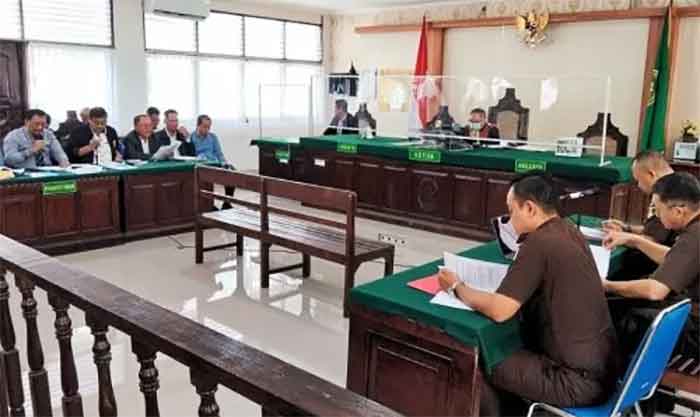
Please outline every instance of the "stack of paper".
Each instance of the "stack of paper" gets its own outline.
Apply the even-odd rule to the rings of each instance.
[[[601,246],[593,245],[589,245],[595,261],[598,272],[601,278],[607,278],[609,273],[609,269],[611,257],[611,251]]]
[[[585,226],[580,226],[579,229],[582,234],[588,239],[591,240],[601,241],[604,239],[606,232],[601,229],[597,228],[593,228]]]
[[[445,267],[456,274],[460,280],[472,288],[483,291],[493,293],[499,288],[508,270],[508,265],[499,264],[462,257],[449,253],[445,253],[444,256]],[[441,290],[431,301],[431,303],[449,307],[470,310],[472,310],[456,297]]]

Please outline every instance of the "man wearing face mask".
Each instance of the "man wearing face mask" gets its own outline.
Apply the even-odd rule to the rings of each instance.
[[[465,127],[463,135],[466,136],[476,138],[489,138],[496,139],[500,138],[500,133],[497,127],[487,122],[486,112],[480,108],[474,108],[470,113],[470,118]]]
[[[8,133],[3,142],[3,147],[6,165],[13,168],[32,168],[57,165],[66,168],[69,164],[69,160],[56,137],[47,127],[47,116],[44,111],[37,109],[30,109],[25,114],[25,125]]]
[[[95,164],[110,162],[121,159],[121,155],[117,153],[118,137],[115,129],[107,125],[107,113],[102,107],[93,107],[89,113],[88,124],[80,126],[70,134],[69,147],[69,154],[72,162],[78,163]]]

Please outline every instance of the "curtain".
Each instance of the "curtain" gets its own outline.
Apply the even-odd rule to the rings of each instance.
[[[42,109],[51,115],[53,129],[65,119],[66,111],[71,110],[79,111],[85,107],[104,107],[113,121],[118,120],[115,107],[112,50],[100,48],[31,43],[27,49],[28,71],[28,87],[30,107]]]

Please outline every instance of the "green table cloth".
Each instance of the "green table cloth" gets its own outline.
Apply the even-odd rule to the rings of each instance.
[[[162,161],[158,162],[151,162],[138,166],[133,166],[123,169],[104,169],[100,172],[96,173],[77,174],[68,172],[34,172],[39,176],[32,176],[26,171],[23,175],[18,175],[14,178],[0,181],[0,185],[16,184],[23,183],[45,183],[50,182],[78,180],[84,178],[131,175],[152,174],[156,174],[166,172],[183,172],[192,171],[197,164],[207,163],[200,161]]]
[[[500,362],[523,346],[519,322],[515,319],[502,323],[497,323],[476,312],[459,310],[430,303],[431,295],[408,287],[409,282],[435,274],[444,260],[440,259],[430,263],[410,269],[377,281],[356,287],[351,292],[351,302],[361,304],[375,310],[390,314],[403,316],[440,329],[466,345],[478,347],[482,365],[487,373]],[[508,265],[511,261],[502,256],[496,240],[459,253],[464,257]],[[610,273],[619,271],[623,248],[614,250],[611,256]],[[587,217],[587,221],[594,222],[595,218]]]
[[[420,145],[414,145],[406,139],[398,138],[379,137],[372,139],[362,139],[356,135],[339,135],[337,136],[307,137],[284,139],[280,138],[264,138],[253,140],[250,144],[259,146],[266,145],[281,147],[293,147],[297,149],[307,149],[330,150],[347,153],[354,153],[404,161],[410,161],[416,150],[429,150],[435,157],[433,163],[446,165],[514,172],[516,163],[534,163],[545,167],[546,171],[555,176],[576,178],[606,182],[611,184],[631,181],[631,158],[623,157],[608,157],[610,164],[599,167],[599,157],[591,156],[584,156],[580,158],[573,158],[556,156],[553,152],[539,152],[508,148],[504,149],[482,148],[471,150],[456,150],[430,149]]]

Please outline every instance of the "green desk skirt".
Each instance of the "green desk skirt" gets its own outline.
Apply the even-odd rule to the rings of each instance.
[[[515,149],[499,149],[479,148],[481,149],[448,151],[439,149],[432,150],[440,155],[430,163],[471,168],[514,172],[517,161],[531,163],[544,164],[546,171],[556,176],[599,181],[611,184],[631,182],[631,159],[624,157],[608,157],[610,164],[599,167],[599,157],[589,156],[578,158],[557,157],[553,152],[538,152]],[[354,153],[403,161],[411,161],[411,151],[425,149],[424,147],[413,145],[404,138],[378,137],[370,140],[362,139],[356,135],[331,136],[291,138],[264,138],[253,140],[252,145],[267,145],[287,148],[336,151],[342,153]]]
[[[355,288],[351,292],[351,302],[361,304],[375,310],[390,314],[403,316],[442,330],[454,338],[467,345],[477,347],[482,365],[489,374],[493,367],[523,346],[519,322],[515,319],[502,323],[497,323],[476,312],[459,310],[429,303],[432,296],[406,286],[411,281],[438,273],[437,266],[443,264],[441,259]],[[497,243],[493,241],[460,253],[461,256],[486,261],[504,264],[511,263],[501,255]],[[611,274],[619,269],[622,250],[613,251],[610,268]]]

